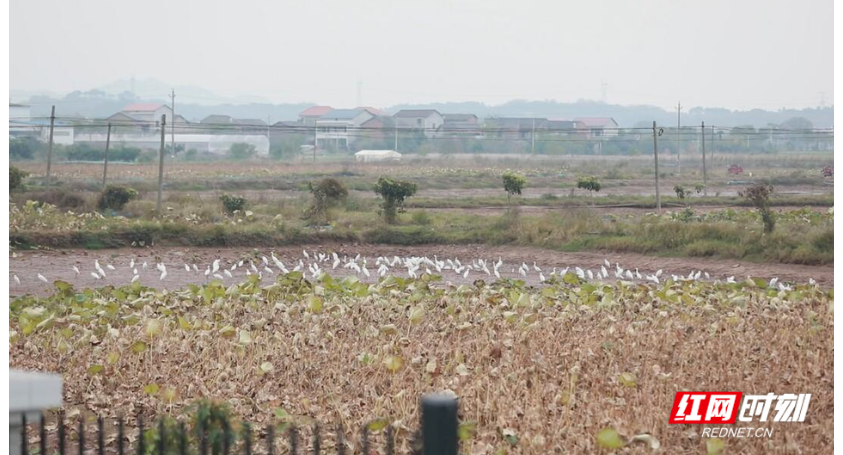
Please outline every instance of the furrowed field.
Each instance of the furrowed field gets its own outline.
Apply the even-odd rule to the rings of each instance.
[[[179,414],[188,403],[203,397],[226,401],[237,415],[258,424],[309,425],[314,420],[353,429],[377,419],[387,419],[396,430],[399,452],[408,453],[410,436],[418,424],[418,396],[431,391],[454,393],[460,400],[462,451],[468,453],[595,453],[607,447],[627,445],[630,452],[700,453],[742,453],[817,453],[833,447],[833,293],[810,284],[784,290],[772,288],[763,280],[748,280],[732,284],[668,280],[660,285],[625,282],[587,282],[571,274],[549,279],[544,288],[531,288],[513,280],[445,287],[429,274],[416,280],[388,277],[367,285],[354,278],[336,280],[325,274],[314,281],[294,271],[260,283],[256,276],[227,288],[217,281],[168,292],[139,285],[78,290],[64,282],[55,282],[55,294],[41,298],[25,296],[12,301],[10,367],[46,369],[64,374],[69,419],[89,419],[94,415]],[[701,439],[699,425],[665,425],[675,392],[682,390],[740,390],[746,393],[813,393],[805,423],[766,423],[774,429],[774,438]],[[325,445],[333,445],[333,430],[327,430]],[[349,431],[345,441],[357,442]]]

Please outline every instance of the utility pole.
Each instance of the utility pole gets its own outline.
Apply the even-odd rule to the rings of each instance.
[[[107,129],[107,136],[105,150],[104,158],[103,181],[103,187],[105,187],[107,183],[108,156],[110,145],[111,124],[109,121]]]
[[[532,119],[531,143],[531,154],[535,154],[535,119]]]
[[[394,149],[397,153],[398,149],[399,137],[398,126],[396,123],[394,126],[395,139],[394,140],[395,144],[394,145]]]
[[[53,105],[51,109],[50,124],[49,136],[48,155],[47,159],[46,182],[48,186],[51,184],[51,165],[53,150],[53,135],[54,131],[55,111],[55,106]]]
[[[163,182],[164,168],[165,146],[166,114],[162,114],[161,121],[161,137],[159,157],[158,187],[156,210],[158,215],[160,216],[162,212],[162,204]]]
[[[703,180],[703,188],[704,196],[708,197],[707,196],[707,173],[706,162],[705,139],[705,125],[703,120],[701,130],[702,148],[701,146],[702,152]]]
[[[175,125],[175,97],[174,88],[171,93],[171,109],[173,114],[171,124],[171,149],[172,147],[171,153],[174,158],[176,154],[175,143],[175,131],[174,133]]]
[[[655,185],[656,207],[658,212],[662,211],[661,210],[661,205],[659,183],[658,151],[657,136],[661,133],[657,129],[656,123],[657,122],[653,121],[653,133],[654,155],[655,177]]]
[[[677,154],[678,170],[677,174],[681,176],[681,102],[679,102],[677,106]]]
[[[315,122],[313,127],[314,131],[314,140],[313,153],[315,156],[318,146],[318,127]],[[304,159],[302,156],[302,160]]]

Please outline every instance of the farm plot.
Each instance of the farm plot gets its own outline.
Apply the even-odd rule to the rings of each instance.
[[[664,453],[702,453],[723,447],[734,453],[819,453],[833,448],[833,294],[815,285],[796,285],[783,290],[761,280],[715,283],[667,280],[661,283],[589,282],[571,273],[549,279],[544,288],[532,288],[516,280],[443,286],[427,273],[416,279],[386,277],[368,285],[353,277],[335,279],[324,273],[312,280],[292,271],[263,284],[254,275],[228,287],[217,281],[173,291],[150,289],[136,282],[126,286],[78,290],[65,282],[55,282],[55,293],[45,298],[26,296],[10,302],[10,367],[48,369],[65,375],[65,399],[77,419],[96,414],[177,413],[197,398],[226,400],[238,416],[263,425],[281,414],[288,421],[337,423],[354,429],[376,418],[387,418],[397,433],[399,453],[407,453],[409,436],[418,421],[418,396],[429,391],[452,393],[460,398],[463,453],[594,453],[601,449],[597,434],[618,433],[609,443],[627,445],[632,453],[650,453],[657,444]],[[747,393],[812,393],[811,403],[804,424],[769,423],[774,437],[712,440],[701,437],[701,425],[666,425],[674,394],[681,390],[738,390]]]

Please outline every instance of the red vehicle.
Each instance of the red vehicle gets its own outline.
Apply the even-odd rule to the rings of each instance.
[[[822,173],[823,177],[833,177],[834,175],[834,170],[833,166],[827,166],[822,169]]]
[[[741,174],[743,173],[743,169],[740,165],[734,164],[729,166],[728,171],[729,173],[734,175]]]

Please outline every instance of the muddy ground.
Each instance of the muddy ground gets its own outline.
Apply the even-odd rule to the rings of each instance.
[[[378,256],[420,256],[459,259],[464,265],[478,259],[485,259],[490,263],[500,258],[504,264],[500,268],[501,277],[525,279],[531,286],[540,284],[540,275],[533,267],[534,261],[546,278],[554,268],[579,267],[597,272],[607,259],[613,266],[609,267],[610,280],[614,280],[615,263],[626,269],[638,269],[644,275],[663,269],[662,279],[673,274],[686,275],[697,270],[709,273],[712,279],[725,279],[733,275],[737,281],[750,276],[767,278],[778,277],[780,281],[805,282],[814,278],[822,287],[833,288],[833,266],[809,266],[782,264],[762,264],[733,260],[655,257],[628,253],[572,253],[517,246],[453,245],[400,246],[344,244],[321,244],[260,250],[255,262],[267,282],[269,273],[265,271],[260,255],[269,256],[272,250],[291,269],[303,256],[302,250],[338,253],[339,257],[360,255],[368,259],[369,278],[342,267],[332,270],[330,260],[319,265],[335,276],[354,274],[364,281],[375,281],[377,277],[375,262]],[[43,295],[51,292],[54,279],[67,281],[78,287],[92,287],[129,284],[134,274],[129,265],[134,258],[142,284],[159,288],[176,289],[191,283],[200,284],[215,278],[205,276],[204,271],[216,259],[220,259],[222,268],[227,269],[240,260],[255,257],[255,250],[244,248],[152,248],[141,249],[26,251],[13,253],[10,257],[10,296],[29,294]],[[467,278],[448,269],[442,273],[443,281],[457,284],[470,283],[479,278],[489,281],[496,279],[480,271],[472,271]],[[231,277],[223,275],[226,284],[241,282],[245,276],[245,267],[234,270]],[[95,279],[92,275],[97,259],[106,273],[106,278]],[[154,268],[159,261],[167,266],[167,278],[159,280],[160,272]],[[525,278],[516,271],[523,262],[531,269]],[[406,268],[396,267],[390,273],[400,276],[407,276]],[[273,277],[278,272],[270,260]],[[201,271],[192,271],[194,262]],[[191,271],[185,271],[184,264],[191,266]],[[148,268],[142,269],[142,262],[147,262]],[[39,280],[38,273],[49,282]],[[107,264],[114,266],[115,270],[107,269]],[[305,260],[305,266],[311,264],[312,260]],[[74,265],[81,271],[77,276]],[[20,285],[13,279],[17,275]]]

